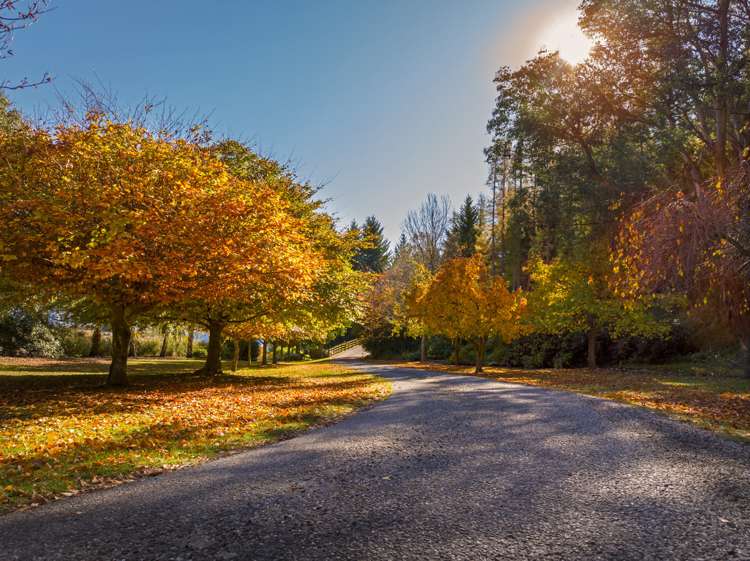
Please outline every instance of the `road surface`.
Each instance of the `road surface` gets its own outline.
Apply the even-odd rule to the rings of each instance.
[[[0,559],[179,560],[350,559],[354,560],[475,559],[615,560],[646,559],[717,560],[750,559],[750,447],[633,407],[583,396],[468,377],[378,366],[361,366],[394,380],[393,397],[332,426],[315,430],[293,439],[220,459],[199,466],[76,497],[0,518]]]

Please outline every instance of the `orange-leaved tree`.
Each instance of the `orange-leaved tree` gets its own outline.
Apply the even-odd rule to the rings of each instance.
[[[113,333],[112,361],[107,383],[124,386],[132,322],[138,316],[207,294],[236,291],[240,283],[263,277],[276,248],[266,238],[287,219],[276,203],[278,196],[265,184],[242,181],[227,172],[226,166],[206,150],[183,140],[174,140],[127,123],[114,123],[92,113],[83,125],[62,125],[52,131],[28,129],[21,134],[0,135],[0,151],[5,156],[0,169],[0,253],[3,275],[45,291],[75,298],[88,298],[106,314]],[[244,251],[241,263],[233,256],[238,249]]]
[[[444,262],[420,300],[424,310],[423,317],[429,331],[451,338],[459,337],[473,341],[476,355],[476,373],[482,372],[487,342],[494,336],[508,342],[521,335],[524,328],[521,320],[527,303],[520,290],[512,293],[508,290],[505,282],[501,277],[491,275],[482,256],[476,255],[469,258],[457,258]]]
[[[624,297],[641,297],[644,293],[678,294],[686,296],[692,312],[701,318],[701,323],[711,323],[721,326],[738,339],[745,350],[745,376],[750,378],[750,162],[746,161],[727,172],[726,178],[695,185],[686,192],[675,189],[661,192],[646,200],[621,221],[619,234],[612,258],[619,282],[618,289]]]
[[[179,306],[179,316],[204,326],[210,332],[206,362],[200,372],[209,375],[221,373],[221,347],[225,328],[236,324],[255,323],[264,318],[272,323],[284,321],[291,314],[315,307],[322,287],[331,272],[347,261],[351,250],[343,236],[336,232],[332,218],[320,209],[323,203],[315,198],[315,190],[308,185],[297,181],[293,173],[273,160],[259,156],[239,142],[227,141],[213,147],[212,151],[227,167],[239,186],[251,185],[263,191],[262,197],[252,193],[215,227],[217,236],[234,240],[215,265],[206,259],[201,266],[202,285],[193,298]],[[241,189],[236,197],[243,198]]]

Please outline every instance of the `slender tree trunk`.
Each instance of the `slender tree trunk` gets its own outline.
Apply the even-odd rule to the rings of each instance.
[[[261,350],[262,358],[261,363],[263,366],[267,365],[267,345],[268,343],[266,339],[263,339],[262,349]]]
[[[598,331],[596,328],[593,327],[588,330],[587,336],[587,363],[588,367],[593,369],[597,368],[597,359],[596,350]]]
[[[191,327],[188,332],[187,340],[186,353],[186,358],[192,358],[193,356],[194,331]]]
[[[420,362],[424,362],[423,363],[427,361],[426,344],[426,336],[422,334],[420,341]]]
[[[88,355],[90,357],[101,357],[101,326],[97,324],[94,329],[91,338],[91,346]]]
[[[728,122],[729,124],[728,95],[729,80],[728,71],[729,43],[729,18],[730,0],[720,0],[718,4],[719,40],[719,47],[717,68],[719,75],[717,81],[716,120],[716,138],[715,151],[717,174],[723,185],[726,179],[727,171],[727,162],[726,151]]]
[[[476,352],[476,360],[475,373],[482,373],[483,369],[484,357],[486,342],[484,338],[479,338],[475,344]]]
[[[252,340],[248,340],[247,343],[248,344],[247,351],[247,363],[248,367],[252,366]]]
[[[168,342],[169,330],[167,325],[162,328],[163,338],[162,343],[159,355],[160,358],[164,358],[167,356],[168,346]]]
[[[240,354],[240,344],[239,339],[233,338],[233,353],[232,368],[232,372],[236,372],[238,367],[239,360]]]
[[[221,352],[222,348],[224,323],[216,320],[209,322],[209,337],[206,361],[203,367],[195,373],[208,376],[222,375]]]
[[[131,336],[128,348],[128,356],[133,358],[137,357],[136,339],[135,332],[134,334],[131,330]]]
[[[127,377],[127,369],[128,351],[132,342],[131,337],[131,329],[126,319],[124,307],[120,306],[114,306],[111,311],[110,320],[112,332],[112,357],[107,380],[107,385],[114,386],[126,386],[128,382]]]
[[[272,343],[272,363],[277,365],[278,361],[278,346],[274,340]]]

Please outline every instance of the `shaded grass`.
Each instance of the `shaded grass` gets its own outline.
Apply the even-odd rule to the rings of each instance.
[[[382,379],[329,363],[243,368],[234,374],[208,379],[191,375],[203,363],[195,360],[135,359],[130,362],[130,386],[122,390],[103,387],[108,362],[101,360],[24,360],[0,358],[0,511],[41,503],[57,496],[71,494],[90,487],[107,486],[135,477],[188,465],[234,449],[277,441],[310,427],[332,421],[376,399],[383,399],[390,391],[390,385]]]
[[[494,367],[485,367],[485,372],[481,376],[501,381],[570,391],[614,400],[655,410],[673,417],[744,440],[750,440],[750,380],[737,375],[717,374],[710,369],[693,369],[684,364],[680,369],[666,367],[653,369],[648,367],[617,369],[548,369],[530,370]],[[473,375],[473,367],[430,363],[406,362],[397,365],[425,370],[434,370]]]

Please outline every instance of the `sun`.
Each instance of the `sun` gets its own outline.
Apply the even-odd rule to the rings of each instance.
[[[578,26],[578,17],[576,12],[572,14],[556,17],[540,34],[538,40],[538,46],[550,52],[559,51],[560,57],[572,64],[582,63],[587,57],[591,50],[593,43]]]

